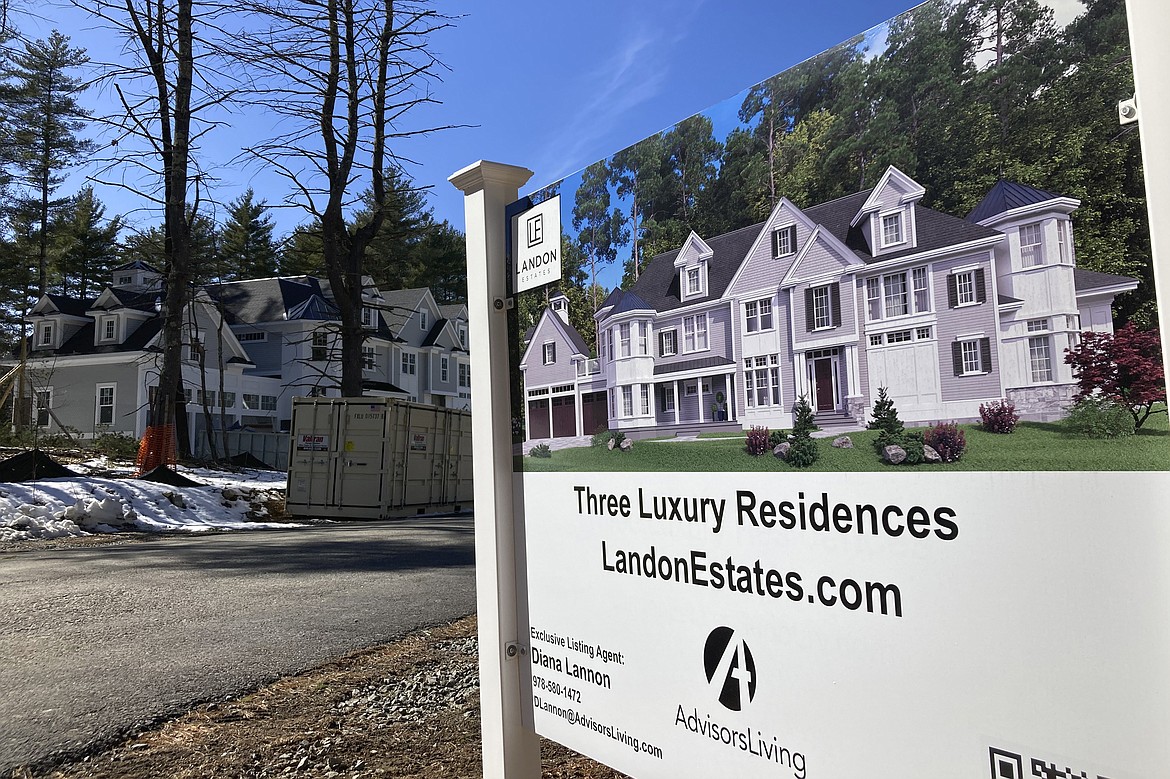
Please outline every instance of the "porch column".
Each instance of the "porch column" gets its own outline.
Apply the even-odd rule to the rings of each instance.
[[[680,383],[677,379],[673,382],[675,406],[674,411],[674,422],[676,426],[680,423],[680,408],[681,402]]]
[[[697,400],[699,419],[698,418],[699,423],[705,423],[704,406],[704,402],[705,402],[702,389],[702,377],[697,377]]]
[[[552,399],[553,401],[552,389],[550,386],[548,397],[548,403],[549,437],[551,438],[555,437],[553,429],[553,406]]]
[[[725,374],[726,404],[726,411],[727,421],[736,421],[733,402],[734,395],[733,390],[733,373]]]

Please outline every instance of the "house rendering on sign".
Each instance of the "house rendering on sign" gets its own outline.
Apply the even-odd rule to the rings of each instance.
[[[197,289],[184,315],[183,383],[187,398],[188,430],[200,431],[208,408],[211,427],[219,426],[221,405],[227,427],[278,431],[287,428],[293,396],[339,396],[340,356],[336,309],[328,282],[309,275],[210,284]],[[25,374],[30,387],[32,423],[50,432],[63,426],[86,437],[111,431],[140,437],[145,428],[150,397],[159,373],[162,277],[151,265],[136,261],[114,269],[111,283],[95,299],[79,300],[52,294],[42,296],[29,315],[32,331]],[[364,393],[456,408],[470,408],[470,370],[466,306],[438,304],[428,289],[381,291],[371,281],[363,294],[362,320],[369,330],[363,350]]]
[[[678,250],[655,257],[628,291],[614,290],[596,313],[597,357],[569,324],[566,297],[554,296],[532,331],[522,361],[528,439],[589,434],[604,426],[636,436],[722,425],[790,428],[796,399],[806,397],[823,423],[864,421],[880,388],[886,388],[903,420],[916,423],[977,419],[980,404],[1007,397],[1025,417],[1060,417],[1077,389],[1063,351],[1077,344],[1081,331],[1113,332],[1111,305],[1116,295],[1137,288],[1137,280],[1076,268],[1071,218],[1079,200],[1001,180],[964,220],[920,205],[925,188],[892,166],[872,189],[804,209],[783,198],[764,222],[707,240],[692,232]]]

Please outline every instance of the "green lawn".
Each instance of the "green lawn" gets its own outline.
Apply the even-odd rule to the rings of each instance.
[[[1152,416],[1134,436],[1120,439],[1087,439],[1068,435],[1060,423],[1021,422],[1011,435],[985,433],[978,425],[964,425],[968,449],[958,463],[896,467],[881,462],[872,445],[876,431],[850,433],[854,449],[833,449],[829,439],[819,439],[820,459],[805,471],[837,472],[897,470],[932,471],[1070,470],[1079,471],[1112,470],[1170,470],[1170,433],[1165,412]],[[632,452],[623,453],[602,447],[567,449],[553,452],[549,459],[523,457],[523,469],[532,472],[573,471],[796,471],[770,454],[754,458],[745,452],[743,435],[733,438],[706,438],[696,441],[635,441]]]

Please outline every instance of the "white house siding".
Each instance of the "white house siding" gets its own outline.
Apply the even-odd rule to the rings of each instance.
[[[52,387],[52,408],[62,424],[86,437],[103,432],[114,432],[136,435],[136,411],[138,403],[138,368],[130,360],[115,363],[106,361],[88,361],[83,364],[63,365],[42,364],[35,361],[30,362],[29,378],[35,388]],[[113,424],[100,429],[96,424],[97,386],[111,383],[116,384]],[[60,429],[53,422],[49,430]]]

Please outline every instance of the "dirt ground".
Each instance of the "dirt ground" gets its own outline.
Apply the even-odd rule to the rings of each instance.
[[[395,643],[358,653],[300,675],[289,677],[241,698],[205,704],[181,717],[137,734],[107,749],[68,762],[15,769],[12,779],[160,779],[296,777],[406,777],[425,779],[481,776],[475,617],[469,617],[446,626],[414,633]],[[625,776],[552,742],[542,742],[542,774],[548,779],[621,779]]]

